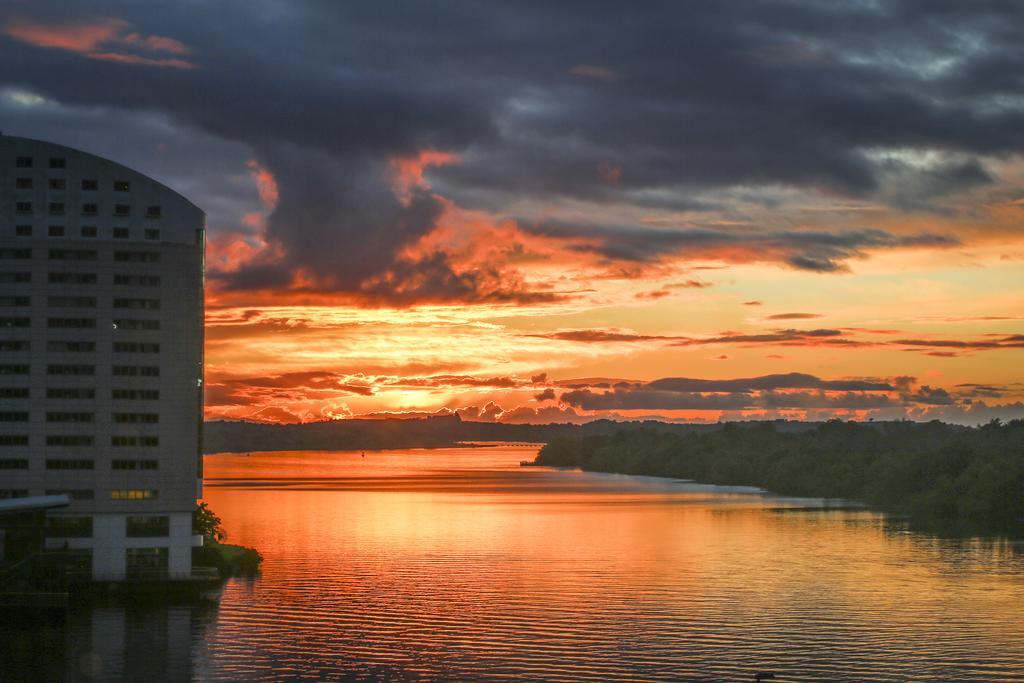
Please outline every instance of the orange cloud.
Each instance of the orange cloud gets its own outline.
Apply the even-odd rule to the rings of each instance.
[[[260,238],[247,234],[236,232],[221,232],[208,238],[206,246],[206,259],[208,268],[223,272],[230,272],[235,270],[240,266],[265,253],[268,248],[267,244]],[[245,217],[242,222],[249,223]]]
[[[153,35],[147,36],[131,30],[131,24],[121,19],[108,17],[96,19],[88,23],[65,23],[47,24],[23,20],[10,20],[0,31],[11,38],[36,47],[69,51],[91,59],[137,65],[178,68],[195,68],[197,64],[181,58],[192,52],[188,46],[170,37]]]
[[[255,180],[261,201],[268,211],[273,211],[277,205],[279,198],[279,192],[277,183],[275,178],[269,170],[254,159],[247,161],[247,166],[253,179]]]
[[[412,189],[429,187],[424,178],[424,172],[427,167],[458,163],[459,159],[458,155],[442,151],[426,149],[411,157],[397,157],[390,160],[392,171],[395,194],[404,200],[408,200]]]

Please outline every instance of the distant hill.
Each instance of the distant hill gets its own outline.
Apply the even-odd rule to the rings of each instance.
[[[270,424],[239,421],[212,421],[204,424],[204,453],[291,450],[365,450],[451,446],[464,442],[486,442],[490,441],[548,443],[554,439],[605,435],[628,429],[645,428],[667,433],[686,434],[713,431],[721,428],[720,424],[684,424],[649,421],[618,422],[609,420],[596,420],[582,425],[562,424],[532,425],[463,421],[458,415],[413,419],[348,419],[301,424]],[[816,427],[817,423],[775,421],[778,431],[801,431]]]

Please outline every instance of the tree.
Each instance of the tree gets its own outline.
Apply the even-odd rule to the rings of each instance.
[[[220,543],[227,539],[227,535],[222,526],[222,521],[208,506],[207,502],[201,502],[197,506],[193,514],[193,532],[200,534],[204,537],[204,542],[213,542]]]

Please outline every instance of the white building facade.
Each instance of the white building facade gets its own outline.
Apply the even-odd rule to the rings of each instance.
[[[160,575],[185,577],[191,570],[192,512],[200,492],[202,418],[204,213],[181,195],[143,175],[111,161],[70,148],[36,140],[0,135],[0,499],[68,494],[71,505],[48,515],[46,547],[64,548],[98,580]]]

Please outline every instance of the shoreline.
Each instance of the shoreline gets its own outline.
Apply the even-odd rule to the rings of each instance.
[[[911,529],[959,539],[964,536],[1024,540],[1024,453],[1019,451],[1024,421],[1017,420],[1004,424],[996,422],[977,428],[952,428],[941,423],[905,423],[879,427],[836,421],[798,434],[778,432],[769,425],[727,428],[711,434],[679,436],[646,430],[623,430],[613,435],[555,440],[542,448],[531,465],[575,467],[583,471],[663,477],[717,485],[752,486],[776,496],[854,501],[895,521],[905,521]]]

